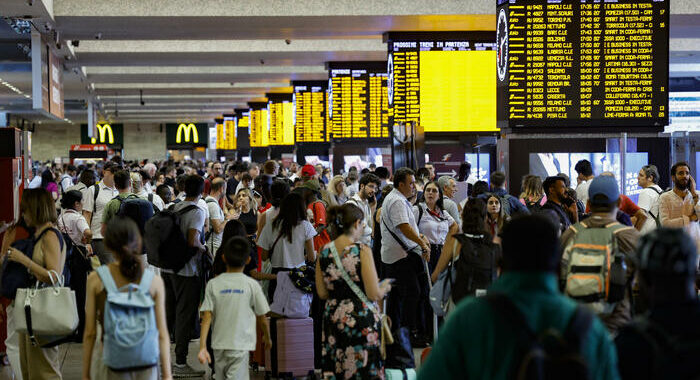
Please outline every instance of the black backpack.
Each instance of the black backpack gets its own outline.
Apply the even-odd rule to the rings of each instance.
[[[498,293],[491,293],[486,296],[487,302],[518,340],[516,358],[509,370],[508,378],[520,380],[548,379],[589,380],[589,371],[587,361],[581,354],[584,342],[594,318],[593,314],[583,306],[578,305],[564,332],[550,328],[539,334],[534,332],[520,310],[507,295]]]
[[[154,207],[152,203],[137,196],[132,194],[125,198],[122,198],[118,196],[114,198],[120,202],[119,210],[116,215],[131,218],[137,225],[143,237],[144,234],[146,222],[152,218],[154,214]]]
[[[150,264],[160,268],[172,270],[176,272],[183,268],[188,261],[197,253],[196,249],[189,246],[186,235],[182,233],[180,226],[180,220],[181,216],[199,207],[196,205],[189,205],[178,211],[174,211],[174,205],[158,213],[145,223],[144,245],[147,255],[147,259]]]
[[[497,271],[496,256],[498,252],[498,247],[490,241],[483,235],[477,235],[457,234],[453,236],[461,245],[461,252],[459,258],[455,263],[456,277],[454,285],[452,288],[452,298],[455,305],[463,298],[469,296],[475,296],[478,290],[485,290],[496,279]]]
[[[536,213],[540,211],[541,211],[542,207],[541,203],[542,199],[541,198],[536,201],[533,202],[528,200],[525,201],[525,205],[530,212],[532,214]]]

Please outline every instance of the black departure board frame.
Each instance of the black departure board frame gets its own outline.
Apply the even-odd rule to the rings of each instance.
[[[329,70],[328,93],[328,122],[327,129],[333,142],[363,142],[385,144],[389,142],[391,134],[389,128],[389,111],[387,93],[388,78],[386,61],[350,61],[346,62],[327,62],[325,67]]]
[[[546,130],[573,132],[630,131],[661,131],[668,121],[669,35],[669,0],[498,0],[497,10],[498,76],[497,80],[498,124],[500,128],[509,128],[512,132]]]
[[[294,90],[295,118],[295,144],[328,144],[327,136],[328,120],[326,109],[328,100],[328,81],[324,80],[315,80],[303,81],[290,81]]]
[[[237,132],[237,150],[248,149],[250,148],[250,132],[249,121],[250,113],[248,108],[240,108],[234,109],[235,115],[235,125]],[[244,118],[248,119],[247,125],[240,126],[241,122]]]
[[[495,42],[496,34],[491,31],[457,31],[435,32],[412,32],[387,32],[383,34],[383,39],[388,47],[388,54],[390,125],[412,122],[420,123],[420,85],[419,68],[420,62],[419,51],[470,51],[495,50],[496,46]],[[424,132],[432,136],[452,136],[463,133],[486,135],[493,135],[499,132],[494,130],[482,131],[466,131]]]

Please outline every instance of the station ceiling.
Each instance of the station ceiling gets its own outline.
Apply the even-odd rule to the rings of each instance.
[[[385,31],[495,30],[495,2],[482,0],[366,0],[362,1],[302,0],[194,1],[188,0],[0,0],[0,16],[23,18],[30,16],[36,28],[42,31],[56,30],[64,58],[64,97],[66,101],[66,118],[75,123],[86,122],[86,99],[93,98],[100,104],[102,117],[123,122],[165,122],[187,120],[207,122],[269,92],[289,91],[289,80],[328,79],[324,64],[329,61],[385,60],[388,50],[381,37]],[[31,120],[46,120],[31,111],[31,65],[23,46],[31,45],[29,35],[19,34],[0,19],[0,112],[17,113]],[[671,5],[671,76],[700,76],[700,0],[672,0]],[[141,105],[141,91],[145,105]]]

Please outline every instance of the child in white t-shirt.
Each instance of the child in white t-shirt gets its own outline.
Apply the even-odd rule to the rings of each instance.
[[[258,282],[243,273],[244,267],[250,259],[250,243],[245,237],[234,237],[223,243],[222,248],[224,253],[223,258],[227,266],[226,272],[209,281],[206,287],[204,300],[200,309],[202,316],[199,359],[200,363],[211,363],[211,358],[205,347],[210,328],[213,324],[211,345],[214,352],[214,368],[218,379],[249,379],[248,367],[249,351],[254,351],[256,344],[256,322],[262,328],[265,347],[269,349],[272,345],[269,333],[269,325],[265,315],[270,309],[267,301]]]

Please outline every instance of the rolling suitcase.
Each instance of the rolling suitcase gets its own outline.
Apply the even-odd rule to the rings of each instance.
[[[308,376],[313,376],[314,372],[314,345],[313,322],[313,318],[293,319],[282,318],[278,319],[270,319],[270,333],[273,346],[271,350],[266,350],[265,355],[265,360],[266,378],[290,378]]]

